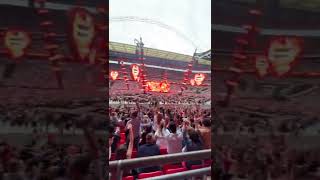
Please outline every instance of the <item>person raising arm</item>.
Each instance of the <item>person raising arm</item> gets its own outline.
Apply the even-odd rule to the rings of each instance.
[[[133,131],[132,124],[129,123],[127,127],[128,130],[129,128],[129,143],[127,152],[126,157],[127,155],[127,159],[131,159],[132,155],[133,148],[134,142],[134,136]]]

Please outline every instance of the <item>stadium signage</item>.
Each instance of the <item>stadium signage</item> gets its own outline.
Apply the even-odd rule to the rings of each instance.
[[[71,39],[72,47],[75,51],[75,55],[81,60],[87,60],[88,56],[89,56],[96,32],[95,27],[94,17],[86,9],[77,7],[70,10],[71,18]]]
[[[277,37],[272,39],[271,39],[267,53],[268,59],[272,67],[272,73],[276,76],[280,77],[285,75],[289,73],[294,65],[296,64],[298,59],[302,52],[302,41],[300,38],[294,37]]]
[[[4,43],[5,47],[9,54],[12,59],[17,59],[23,57],[27,48],[31,43],[31,39],[28,33],[24,31],[20,30],[12,29],[8,29],[4,34]]]

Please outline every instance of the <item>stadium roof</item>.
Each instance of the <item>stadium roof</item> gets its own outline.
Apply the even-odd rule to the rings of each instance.
[[[146,47],[145,46],[144,51],[145,56],[154,57],[171,60],[176,61],[182,61],[189,62],[192,60],[192,56],[177,53],[161,50]],[[134,54],[136,53],[136,46],[122,43],[114,42],[109,42],[109,49],[110,51],[123,53]],[[211,61],[209,61],[205,59],[199,59],[198,63],[200,64],[207,65],[211,65]]]

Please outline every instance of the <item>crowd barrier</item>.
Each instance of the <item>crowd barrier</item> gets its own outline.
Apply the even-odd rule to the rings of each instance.
[[[163,155],[154,156],[131,159],[112,161],[109,162],[109,169],[111,176],[110,180],[122,180],[122,175],[124,170],[129,170],[133,169],[152,165],[154,166],[167,164],[174,163],[178,163],[182,162],[186,160],[202,160],[211,159],[211,148],[206,150],[180,153]],[[158,179],[156,180],[166,179],[175,180],[189,178],[193,179],[197,177],[201,176],[203,180],[207,179],[207,176],[210,175],[211,167],[197,169],[195,170],[185,171],[182,173],[169,174],[161,176],[149,178],[150,179]]]

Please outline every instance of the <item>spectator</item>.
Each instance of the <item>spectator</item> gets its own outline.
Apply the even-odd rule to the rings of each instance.
[[[150,133],[146,136],[146,144],[139,147],[138,152],[138,157],[146,157],[151,156],[160,155],[160,150],[159,146],[155,144],[155,140],[153,135],[154,134]],[[141,173],[152,172],[160,170],[160,167],[158,166],[151,166],[149,167],[143,167],[138,169],[138,172]]]
[[[197,128],[202,139],[204,144],[202,145],[204,145],[204,149],[211,149],[211,123],[210,119],[207,118],[202,121],[203,126],[199,126],[199,124]]]
[[[165,138],[168,134],[166,127],[165,129],[165,124],[166,123],[162,122],[155,133],[156,143],[160,148],[161,149],[163,149],[167,148],[168,145],[167,142],[166,138]]]
[[[178,153],[182,151],[182,142],[183,138],[181,132],[178,135],[177,131],[177,127],[175,123],[171,121],[169,124],[168,128],[170,132],[166,137],[167,145],[167,150],[169,154],[176,153]]]
[[[183,149],[184,152],[196,151],[204,149],[203,148],[203,142],[202,144],[199,134],[192,128],[187,129],[189,130],[184,130],[183,139],[185,146]],[[199,165],[202,163],[201,160],[197,160],[193,161],[186,161],[186,167],[189,169],[191,169],[191,166],[194,165]]]
[[[138,110],[132,113],[131,116],[132,119],[129,121],[132,125],[133,132],[134,136],[134,148],[136,148],[137,149],[139,144],[140,138],[140,134],[141,130],[140,132],[141,122],[143,117],[143,113],[141,111],[140,106],[138,101],[136,101],[136,105]]]

